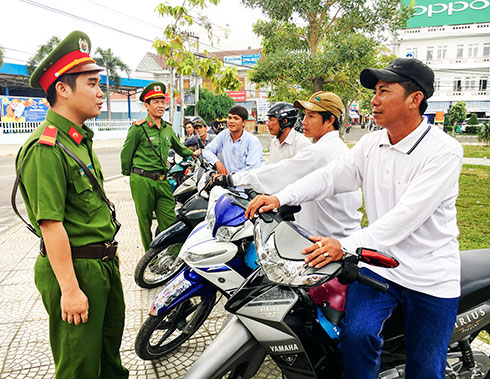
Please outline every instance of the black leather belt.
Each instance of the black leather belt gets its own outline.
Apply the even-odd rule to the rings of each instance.
[[[139,168],[133,167],[131,169],[132,174],[133,173],[135,173],[141,176],[153,179],[158,181],[162,181],[166,179],[166,172],[165,174],[161,174],[156,172],[147,171]]]
[[[117,251],[118,243],[114,241],[115,242],[109,243],[105,243],[91,244],[80,247],[71,247],[72,258],[99,259],[103,261],[109,260],[114,258]],[[41,240],[40,255],[44,257],[46,256],[46,249],[43,240]]]

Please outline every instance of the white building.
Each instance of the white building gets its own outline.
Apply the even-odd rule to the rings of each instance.
[[[401,57],[414,57],[424,62],[434,70],[435,76],[435,91],[433,97],[428,100],[429,107],[426,112],[430,117],[433,123],[435,112],[440,111],[447,113],[450,105],[462,100],[466,103],[468,114],[476,113],[479,118],[489,118],[490,112],[490,0],[461,1],[441,0],[436,3],[429,0],[415,0],[415,15],[409,20],[407,29],[399,31],[398,39],[394,45],[394,53]]]

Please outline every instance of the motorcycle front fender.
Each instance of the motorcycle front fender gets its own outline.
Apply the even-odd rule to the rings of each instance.
[[[156,316],[166,311],[181,302],[193,296],[211,296],[216,290],[213,285],[192,270],[190,267],[186,266],[163,288],[153,301],[151,305],[149,314],[155,316]]]
[[[242,378],[252,378],[257,372],[266,356],[266,352],[244,325],[235,315],[230,315],[218,335],[194,363],[184,377],[184,379],[221,378],[226,373],[244,364],[243,369],[240,373]]]
[[[171,244],[185,241],[191,230],[184,222],[178,221],[159,233],[151,243],[150,247],[154,249],[166,244],[168,245]]]

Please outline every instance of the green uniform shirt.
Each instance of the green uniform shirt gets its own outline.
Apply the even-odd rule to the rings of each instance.
[[[62,221],[68,235],[71,247],[77,247],[89,244],[112,241],[115,233],[116,227],[112,220],[109,208],[92,184],[90,180],[75,160],[66,154],[58,145],[51,146],[35,141],[27,152],[22,167],[20,189],[24,199],[28,216],[40,237],[39,221],[44,220]],[[16,159],[16,169],[26,149],[34,139],[42,138],[45,127],[53,126],[57,128],[56,140],[62,143],[77,156],[91,171],[97,179],[101,187],[103,186],[103,176],[100,164],[92,148],[93,131],[85,125],[81,128],[53,111],[49,109],[46,119],[32,134],[22,148]]]
[[[181,143],[175,134],[170,124],[162,120],[162,124],[160,130],[154,123],[149,114],[144,122],[133,124],[130,128],[121,153],[121,166],[123,175],[130,175],[130,171],[132,166],[148,171],[162,173],[166,172],[168,168],[167,163],[168,152],[170,147],[179,155],[183,157],[191,156],[193,152]],[[162,159],[155,153],[147,139],[143,129],[145,129],[149,137],[157,152],[161,155]]]

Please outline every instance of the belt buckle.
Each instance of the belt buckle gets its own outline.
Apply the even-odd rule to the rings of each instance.
[[[104,242],[104,254],[105,252],[111,245],[110,243],[106,242]],[[110,259],[111,258],[107,255],[106,255],[100,259],[102,260],[100,261],[104,262]]]

